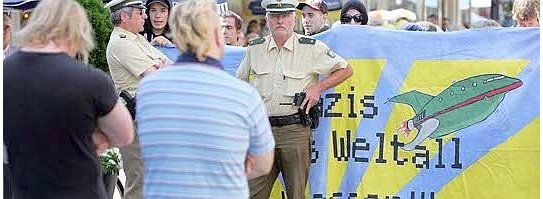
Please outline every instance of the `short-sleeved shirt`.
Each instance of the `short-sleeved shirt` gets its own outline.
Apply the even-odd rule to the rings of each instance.
[[[274,150],[275,143],[264,105],[260,96],[255,88],[214,66],[193,62],[182,62],[168,67],[143,79],[138,90],[137,124],[143,159],[145,165],[144,184],[145,198],[220,198],[245,199],[249,197],[249,190],[245,173],[245,161],[247,154],[260,155]]]
[[[117,102],[117,98],[112,81],[103,71],[81,64],[64,53],[35,53],[20,51],[4,60],[4,129],[3,138],[8,150],[13,194],[18,198],[68,199],[74,198],[103,199],[107,198],[103,182],[100,161],[94,149],[92,138],[93,131],[96,127],[97,119],[109,113]]]
[[[135,96],[138,82],[145,71],[154,65],[159,65],[167,60],[168,58],[158,50],[151,45],[142,35],[133,33],[119,27],[115,27],[111,35],[106,51],[106,57],[111,75],[118,93],[123,90],[127,90],[132,96]]]
[[[259,40],[263,43],[250,45],[247,50],[245,56],[236,73],[237,77],[243,80],[248,81],[259,91],[265,103],[270,116],[284,116],[294,114],[298,112],[298,107],[283,105],[279,103],[289,103],[293,102],[295,93],[302,92],[305,88],[318,81],[319,75],[328,76],[334,71],[341,68],[345,68],[349,65],[344,59],[337,55],[322,42],[308,37],[294,33],[279,50],[271,35]]]

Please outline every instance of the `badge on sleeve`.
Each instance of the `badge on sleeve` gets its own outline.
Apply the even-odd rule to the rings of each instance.
[[[336,54],[330,49],[327,50],[327,55],[332,58],[335,58],[336,56]]]

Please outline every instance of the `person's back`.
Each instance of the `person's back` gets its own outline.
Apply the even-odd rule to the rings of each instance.
[[[4,121],[4,140],[9,148],[9,158],[13,179],[16,184],[23,185],[14,187],[15,197],[26,198],[105,198],[105,192],[101,176],[100,163],[95,151],[92,141],[92,134],[96,126],[95,122],[98,116],[108,113],[115,103],[117,98],[107,94],[114,94],[113,85],[104,73],[78,63],[64,53],[32,53],[19,51],[4,61],[4,113],[6,117]],[[15,182],[18,180],[26,180],[23,182]],[[95,99],[101,96],[105,99]]]
[[[4,112],[5,116],[3,140],[6,148],[13,198],[68,199],[106,199],[106,195],[98,154],[111,146],[120,147],[133,141],[133,128],[128,111],[118,102],[111,79],[102,71],[85,65],[76,60],[76,54],[85,59],[94,46],[92,38],[92,27],[83,8],[74,0],[42,0],[35,9],[26,26],[16,34],[21,44],[21,50],[4,60]]]
[[[170,22],[176,45],[182,53],[175,64],[143,79],[138,87],[136,118],[145,168],[144,181],[144,198],[212,198],[245,199],[249,197],[248,179],[264,175],[270,171],[272,164],[275,144],[265,107],[260,95],[255,88],[227,73],[220,62],[224,49],[218,16],[212,1],[188,0],[183,4],[174,8]]]
[[[140,84],[138,96],[138,124],[140,140],[143,149],[142,154],[147,171],[145,181],[146,197],[152,198],[162,196],[161,194],[174,192],[180,196],[195,196],[200,193],[202,197],[213,198],[220,196],[226,198],[247,198],[248,194],[244,163],[250,143],[263,146],[258,147],[274,146],[263,133],[267,129],[254,129],[260,120],[267,120],[267,116],[258,92],[248,84],[217,68],[199,64],[174,65],[163,72],[151,75]],[[254,154],[260,154],[268,151],[250,151]],[[177,187],[182,185],[183,189]]]

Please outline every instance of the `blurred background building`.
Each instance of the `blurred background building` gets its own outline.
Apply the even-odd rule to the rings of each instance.
[[[482,21],[492,19],[498,22],[505,27],[516,25],[511,16],[511,11],[514,0],[361,0],[366,6],[370,14],[370,22],[379,23],[379,19],[383,22],[382,26],[396,26],[397,22],[402,23],[402,20],[415,21],[431,20],[441,27],[447,27],[451,30],[459,30],[468,28]],[[259,19],[263,17],[265,11],[260,6],[261,0],[227,0],[229,10],[239,13],[244,19],[245,25],[252,19]],[[339,19],[341,6],[346,0],[325,0],[330,10],[329,17],[331,24]],[[300,22],[298,22],[297,30],[301,29]],[[300,13],[298,11],[298,21],[300,21]]]

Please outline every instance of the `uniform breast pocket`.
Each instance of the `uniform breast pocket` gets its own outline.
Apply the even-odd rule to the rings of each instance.
[[[268,99],[271,92],[271,89],[273,85],[273,81],[272,75],[269,68],[262,66],[258,66],[253,68],[252,69],[252,70],[249,78],[252,85],[256,87],[260,94],[263,98],[264,100]]]
[[[286,82],[284,91],[284,95],[289,96],[294,96],[296,92],[297,93],[302,92],[308,84],[309,82],[308,78],[306,74],[306,73],[299,71],[285,70],[283,73]]]

